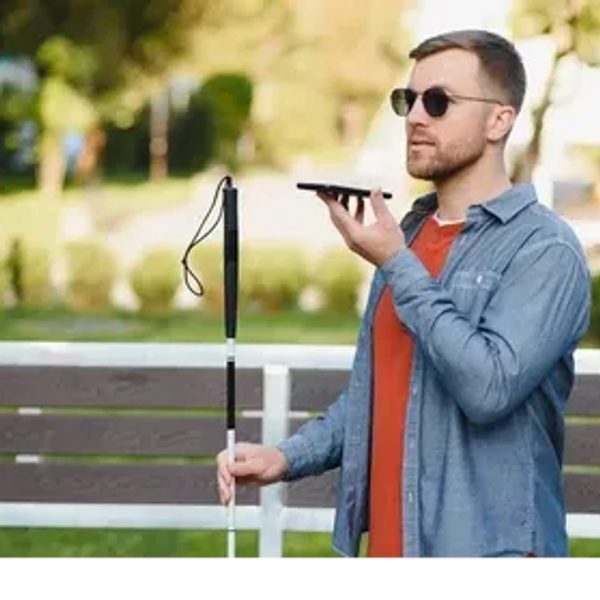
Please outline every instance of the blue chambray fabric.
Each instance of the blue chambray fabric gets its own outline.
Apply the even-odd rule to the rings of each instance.
[[[438,207],[435,193],[418,198],[401,223],[408,245],[374,272],[347,388],[324,414],[310,421],[279,445],[289,463],[286,482],[340,468],[332,546],[344,556],[358,556],[362,534],[368,530],[368,498],[371,394],[372,384],[371,339],[374,310],[385,284],[391,286],[396,311],[414,339],[415,350],[405,437],[405,462],[403,470],[404,555],[408,557],[491,556],[532,553],[538,556],[567,556],[568,546],[562,476],[565,407],[574,381],[574,352],[590,321],[590,275],[582,248],[571,227],[539,202],[532,183],[520,183],[491,201],[469,207],[465,227],[454,243],[441,276],[432,278],[409,247],[428,215]]]

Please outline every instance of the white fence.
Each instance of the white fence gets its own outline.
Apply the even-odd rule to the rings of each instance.
[[[6,503],[0,503],[0,527],[73,527],[96,528],[201,529],[223,530],[227,529],[227,510],[220,506],[137,505]],[[186,344],[113,343],[0,342],[0,365],[21,366],[152,367],[223,367],[226,359],[224,345]],[[238,345],[235,362],[239,368],[262,368],[264,377],[262,414],[252,415],[265,417],[262,421],[262,439],[265,444],[273,444],[287,436],[290,414],[290,369],[350,369],[354,348],[350,346],[254,345]],[[259,554],[263,557],[277,557],[282,555],[283,537],[286,531],[309,532],[332,532],[334,509],[294,508],[285,506],[285,484],[280,483],[260,489],[260,504],[256,506],[237,506],[236,511],[236,526],[238,530],[257,530],[259,534]],[[568,514],[567,521],[569,536],[579,538],[600,538],[600,514]],[[579,350],[576,354],[576,370],[578,374],[600,375],[600,350]]]

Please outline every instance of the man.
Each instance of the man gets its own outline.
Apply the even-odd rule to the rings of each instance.
[[[228,468],[223,452],[218,458],[221,502],[228,503],[233,476],[239,484],[294,480],[341,467],[333,542],[340,554],[357,556],[363,532],[369,532],[368,556],[565,556],[568,552],[561,473],[564,431],[563,413],[574,379],[573,353],[588,325],[590,298],[589,272],[579,242],[569,227],[540,203],[530,182],[512,186],[503,163],[506,142],[522,105],[526,84],[524,66],[513,45],[498,35],[483,31],[456,31],[424,41],[409,55],[416,61],[408,88],[392,92],[392,108],[406,119],[407,169],[412,176],[433,182],[436,191],[417,200],[399,228],[378,191],[370,195],[375,221],[365,226],[363,204],[352,217],[340,199],[321,196],[348,247],[376,267],[347,390],[325,412],[275,448],[240,444],[237,462]]]

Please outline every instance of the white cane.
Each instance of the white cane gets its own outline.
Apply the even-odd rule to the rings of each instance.
[[[231,465],[235,460],[235,419],[236,365],[235,360],[237,317],[238,279],[238,226],[237,189],[231,184],[231,179],[227,178],[226,185],[224,189],[224,280],[225,314],[226,356],[227,440],[228,460]],[[228,509],[228,557],[235,557],[236,526],[235,519],[235,480],[232,485],[232,494]]]
[[[188,263],[189,256],[193,248],[208,237],[216,227],[222,215],[224,214],[224,274],[226,361],[226,404],[227,408],[226,427],[226,444],[228,460],[231,465],[235,460],[235,445],[236,441],[235,428],[236,365],[235,360],[237,319],[238,285],[238,224],[237,189],[233,186],[231,176],[225,176],[217,188],[212,204],[187,248],[181,261],[184,267],[184,276],[186,285],[191,292],[200,297],[204,294],[204,289],[200,280],[193,272]],[[235,482],[232,487],[232,496],[228,507],[227,550],[228,557],[236,557]],[[206,233],[202,234],[203,229],[217,204],[218,193],[224,183],[223,204],[216,222],[211,225]],[[196,284],[197,289],[190,283],[190,279]]]

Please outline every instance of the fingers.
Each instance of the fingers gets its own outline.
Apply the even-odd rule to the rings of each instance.
[[[325,201],[329,209],[332,218],[337,226],[343,225],[345,229],[355,227],[357,224],[354,218],[348,210],[349,202],[349,196],[344,196],[341,201],[334,200],[330,198]]]
[[[377,189],[372,191],[370,195],[371,203],[375,216],[378,220],[383,217],[387,217],[390,213],[385,203],[383,195],[381,189]]]
[[[347,212],[349,209],[349,205],[350,199],[349,195],[345,194],[341,197],[340,203],[344,208]]]
[[[246,443],[236,443],[235,450],[235,462],[230,463],[227,449],[222,451],[216,456],[217,468],[217,478],[219,497],[221,504],[225,505],[229,504],[236,481],[236,479],[242,483],[247,483],[246,478],[251,480],[253,476],[260,472],[261,467],[253,457],[258,447],[256,444]]]
[[[317,196],[327,204],[333,201],[337,202],[338,200],[337,195],[333,193],[321,192],[317,192]]]
[[[361,224],[365,224],[364,223],[365,203],[363,198],[362,197],[358,199],[355,215],[355,220]]]
[[[221,504],[226,505],[228,504],[231,498],[233,485],[234,485],[234,480],[230,472],[228,461],[227,451],[225,450],[217,454],[217,476],[219,496]]]

